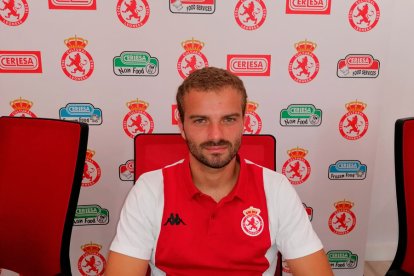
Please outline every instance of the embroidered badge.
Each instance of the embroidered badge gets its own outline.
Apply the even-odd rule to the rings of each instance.
[[[260,209],[255,208],[252,206],[247,209],[243,210],[243,214],[246,215],[242,218],[241,223],[241,227],[243,231],[246,235],[254,237],[255,236],[257,236],[261,234],[264,228],[264,222],[261,216],[260,215]]]

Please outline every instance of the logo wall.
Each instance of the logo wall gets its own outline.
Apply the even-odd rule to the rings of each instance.
[[[337,76],[341,78],[374,78],[378,77],[379,73],[380,64],[379,60],[374,59],[372,55],[368,54],[349,54],[345,58],[338,61],[337,70]]]
[[[290,75],[293,80],[299,83],[306,83],[311,81],[315,78],[319,71],[319,61],[317,57],[313,53],[318,44],[305,40],[294,44],[294,46],[297,52],[291,59],[289,63],[288,70]]]
[[[297,147],[287,151],[287,152],[290,157],[284,164],[282,169],[282,173],[288,178],[291,184],[296,185],[304,183],[309,177],[311,172],[311,168],[309,163],[304,157],[308,154],[308,150],[301,148]]]
[[[352,5],[349,11],[348,17],[350,25],[357,31],[361,32],[365,32],[369,31],[374,28],[377,24],[379,20],[380,16],[380,10],[378,4],[373,0],[358,0]]]
[[[129,137],[134,138],[137,134],[146,133],[152,133],[154,129],[154,122],[150,114],[149,115],[146,111],[149,105],[147,102],[137,99],[129,102],[128,101],[126,105],[130,111],[125,116],[123,120],[123,128],[125,132]]]
[[[175,13],[199,14],[211,14],[215,12],[215,0],[170,0],[169,3],[170,12]]]
[[[362,138],[366,133],[368,129],[368,117],[362,112],[366,109],[367,104],[358,101],[354,101],[346,104],[345,106],[348,111],[340,120],[339,125],[339,131],[343,137],[349,140],[356,140]]]
[[[227,70],[228,70],[236,75],[241,76],[270,76],[270,71],[271,55],[259,55],[253,54],[249,55],[241,54],[235,55],[227,55]]]
[[[37,116],[31,111],[30,110],[34,103],[28,100],[20,98],[18,99],[16,99],[10,102],[10,105],[13,109],[9,116],[16,117],[27,117],[36,118]]]
[[[88,149],[87,148],[86,158],[84,167],[82,183],[82,187],[87,187],[91,186],[95,184],[100,180],[101,174],[101,169],[98,163],[92,159],[95,154],[95,151]]]
[[[80,257],[78,261],[78,269],[82,276],[90,276],[92,275],[97,276],[102,276],[105,271],[106,261],[104,257],[100,252],[102,245],[97,244],[90,242],[92,243],[82,245],[81,248],[84,252]]]
[[[257,109],[259,105],[257,103],[249,101],[246,105],[246,109],[244,127],[244,133],[247,134],[260,134],[262,127],[262,121],[260,117],[256,112]]]
[[[177,64],[177,69],[180,76],[184,79],[190,74],[194,71],[201,68],[208,67],[208,60],[201,51],[205,44],[201,41],[193,39],[187,40],[181,44],[185,51],[179,58]]]
[[[149,18],[150,14],[150,6],[146,0],[119,0],[116,7],[116,12],[119,19],[124,25],[130,28],[137,28],[141,27],[146,24]]]
[[[42,73],[41,51],[0,51],[0,73]]]
[[[334,202],[334,206],[337,210],[333,212],[329,218],[328,223],[330,230],[334,233],[338,235],[344,235],[350,233],[354,228],[356,224],[356,216],[351,210],[355,203],[345,200]]]
[[[234,15],[235,19],[237,23],[242,29],[252,31],[250,30],[255,30],[261,27],[266,19],[267,11],[265,4],[262,0],[239,0],[235,6]]]
[[[49,9],[54,9],[73,10],[96,10],[96,0],[48,0],[49,5]]]
[[[331,4],[331,0],[286,0],[286,13],[289,14],[315,14],[328,15],[330,14]]]
[[[61,59],[61,66],[63,71],[70,79],[78,81],[82,81],[90,77],[94,69],[94,62],[91,55],[84,49],[88,44],[88,40],[78,37],[74,36],[67,39],[66,38],[64,42],[68,49],[63,55]]]
[[[28,4],[26,0],[9,0],[7,1],[3,0],[1,4],[0,5],[0,21],[5,24],[9,26],[17,26],[23,24],[26,20],[28,16],[29,12],[29,8]]]

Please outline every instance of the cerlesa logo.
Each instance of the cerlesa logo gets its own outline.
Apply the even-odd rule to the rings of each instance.
[[[181,225],[186,225],[186,224],[180,217],[178,213],[171,213],[167,220],[166,221],[163,225],[165,226],[169,224],[172,225],[178,225],[183,224]]]
[[[0,73],[42,73],[41,52],[39,51],[0,51]]]

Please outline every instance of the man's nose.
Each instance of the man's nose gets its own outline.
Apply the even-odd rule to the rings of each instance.
[[[209,140],[217,141],[223,138],[223,132],[222,125],[219,123],[211,123],[209,126],[209,131],[208,136],[209,134]]]

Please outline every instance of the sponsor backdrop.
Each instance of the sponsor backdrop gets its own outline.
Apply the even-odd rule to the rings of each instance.
[[[192,71],[207,66],[226,67],[244,80],[249,96],[245,126],[245,134],[273,134],[277,141],[277,171],[286,175],[301,197],[314,227],[323,241],[329,260],[336,275],[362,275],[364,263],[376,147],[378,142],[381,99],[377,94],[385,80],[382,70],[387,64],[386,42],[391,32],[389,12],[393,1],[375,0],[348,0],[344,1],[318,0],[236,0],[229,1],[201,0],[165,0],[161,1],[139,0],[99,1],[95,0],[5,0],[0,3],[0,91],[0,115],[58,118],[89,123],[90,135],[81,192],[75,220],[71,248],[72,271],[76,275],[103,275],[105,268],[108,248],[113,237],[121,206],[133,183],[133,137],[141,133],[163,133],[178,132],[175,99],[176,88]],[[289,269],[284,264],[284,273],[289,275]]]

